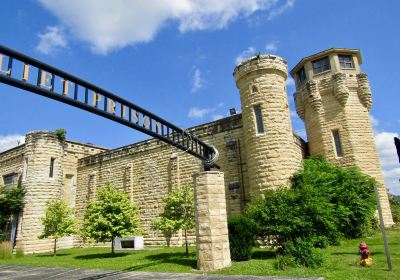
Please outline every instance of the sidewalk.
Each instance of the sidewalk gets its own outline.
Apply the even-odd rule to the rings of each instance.
[[[323,280],[323,277],[299,278],[298,277],[258,276],[231,276],[223,275],[201,274],[175,273],[142,272],[128,271],[95,270],[74,269],[62,268],[34,267],[10,265],[0,265],[0,279],[18,279],[40,280],[51,279],[70,280],[77,279],[82,280],[109,279],[119,279],[162,280],[167,279],[176,280],[174,279],[189,280],[205,279],[214,280],[295,280]]]

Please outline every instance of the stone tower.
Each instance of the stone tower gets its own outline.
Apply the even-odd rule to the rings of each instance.
[[[295,154],[294,144],[294,140],[286,91],[287,67],[287,62],[283,59],[277,56],[271,55],[258,55],[242,62],[236,67],[233,74],[240,92],[242,111],[243,131],[244,135],[248,174],[250,187],[249,191],[258,194],[268,189],[274,189],[280,186],[288,185],[289,179],[292,175],[299,167],[300,163]]]
[[[62,158],[64,150],[62,142],[58,138],[53,132],[43,131],[35,131],[27,134],[25,144],[22,180],[22,185],[26,191],[25,198],[25,205],[23,211],[23,215],[19,223],[19,234],[17,238],[17,242],[22,245],[25,251],[30,252],[50,251],[53,247],[53,241],[50,239],[39,240],[38,237],[42,232],[43,227],[40,218],[44,216],[47,202],[52,200],[61,198],[61,193],[63,185],[62,162]]]
[[[384,215],[385,225],[389,226],[393,224],[388,198],[377,153],[369,114],[372,103],[371,94],[367,74],[361,72],[360,67],[362,61],[360,51],[356,49],[346,49],[337,48],[326,50],[311,56],[304,58],[295,66],[291,72],[296,84],[296,92],[294,96],[297,113],[304,122],[308,138],[310,155],[321,155],[329,161],[341,166],[357,166],[365,173],[375,178],[379,183],[379,192]]]

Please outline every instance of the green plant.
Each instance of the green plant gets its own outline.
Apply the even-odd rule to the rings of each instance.
[[[292,179],[292,188],[282,188],[265,192],[264,197],[253,203],[246,209],[246,215],[255,221],[257,228],[257,232],[260,237],[272,237],[272,246],[282,249],[279,254],[290,254],[295,258],[296,263],[306,266],[313,266],[319,262],[318,258],[311,248],[323,248],[329,245],[337,245],[342,238],[353,238],[365,235],[371,230],[374,213],[376,208],[373,188],[376,183],[373,179],[363,174],[357,168],[343,168],[330,164],[319,158],[304,159],[303,169],[295,174]],[[300,258],[296,251],[305,251],[305,256],[310,258],[310,263]]]
[[[76,231],[75,221],[73,215],[73,209],[69,208],[67,204],[63,201],[59,200],[48,202],[46,210],[45,215],[41,220],[44,227],[43,232],[38,238],[41,239],[52,237],[54,240],[53,255],[56,256],[57,244],[57,240],[62,237],[74,234]]]
[[[17,214],[23,209],[24,203],[24,199],[25,191],[19,186],[15,187],[8,188],[0,187],[0,228],[4,228],[9,221],[12,214]]]
[[[175,221],[162,216],[158,217],[151,222],[151,229],[161,231],[165,238],[166,238],[167,246],[170,247],[170,243],[172,236],[177,230]]]
[[[59,128],[55,130],[55,133],[58,138],[60,141],[64,141],[66,138],[67,131],[66,130],[62,128]]]
[[[187,231],[194,228],[195,224],[194,217],[194,194],[192,189],[190,185],[186,185],[179,188],[175,188],[165,197],[164,202],[165,203],[164,210],[160,215],[158,219],[153,222],[153,227],[168,234],[168,235],[176,232],[181,229],[185,230],[184,231],[185,238],[186,256],[189,257],[188,244]]]
[[[230,251],[232,260],[239,261],[249,260],[251,257],[252,249],[255,237],[255,225],[253,221],[247,217],[242,215],[235,216],[228,217],[228,229],[229,235]]]
[[[90,202],[85,213],[81,232],[84,237],[93,239],[97,242],[102,242],[111,241],[111,249],[113,255],[114,253],[114,237],[124,237],[137,232],[139,225],[139,221],[137,208],[133,205],[131,203],[129,196],[125,193],[117,190],[113,184],[109,183],[97,192],[97,199]]]
[[[284,270],[290,267],[296,266],[296,262],[293,256],[289,255],[278,255],[276,259],[275,267],[279,270]]]
[[[391,211],[394,223],[398,225],[400,222],[400,204],[398,200],[395,195],[389,194],[389,199]]]
[[[11,259],[12,257],[12,247],[11,243],[7,241],[4,241],[0,243],[0,259],[5,259],[3,260]]]
[[[277,251],[283,254],[281,255],[292,257],[286,259],[286,264],[287,266],[295,264],[301,265],[301,266],[313,268],[321,266],[323,262],[323,258],[322,254],[315,249],[313,241],[299,238],[292,240],[285,243],[282,248]],[[293,263],[287,261],[291,259]]]
[[[21,246],[17,246],[16,249],[16,255],[15,253],[16,258],[23,258],[25,254],[24,253],[23,247]]]

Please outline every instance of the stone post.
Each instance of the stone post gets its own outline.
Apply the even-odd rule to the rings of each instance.
[[[197,266],[199,270],[210,271],[229,267],[231,263],[229,243],[227,221],[225,193],[224,178],[224,173],[215,171],[207,171],[194,174],[195,211],[196,227],[197,251]]]

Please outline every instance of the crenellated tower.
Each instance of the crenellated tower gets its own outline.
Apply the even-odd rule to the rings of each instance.
[[[282,186],[288,186],[290,177],[300,166],[300,161],[296,155],[294,140],[286,90],[287,68],[287,62],[280,57],[273,55],[257,55],[242,62],[234,69],[234,75],[240,94],[242,109],[243,132],[244,136],[250,191],[255,194]]]
[[[359,70],[362,62],[360,50],[336,48],[326,50],[311,56],[302,59],[290,72],[296,83],[296,90],[294,97],[297,112],[300,118],[304,121],[308,138],[310,155],[321,155],[330,162],[346,167],[357,166],[365,173],[375,178],[379,183],[379,192],[384,214],[385,225],[390,226],[393,222],[382,172],[376,149],[372,127],[369,113],[372,105],[371,92],[367,75]]]

